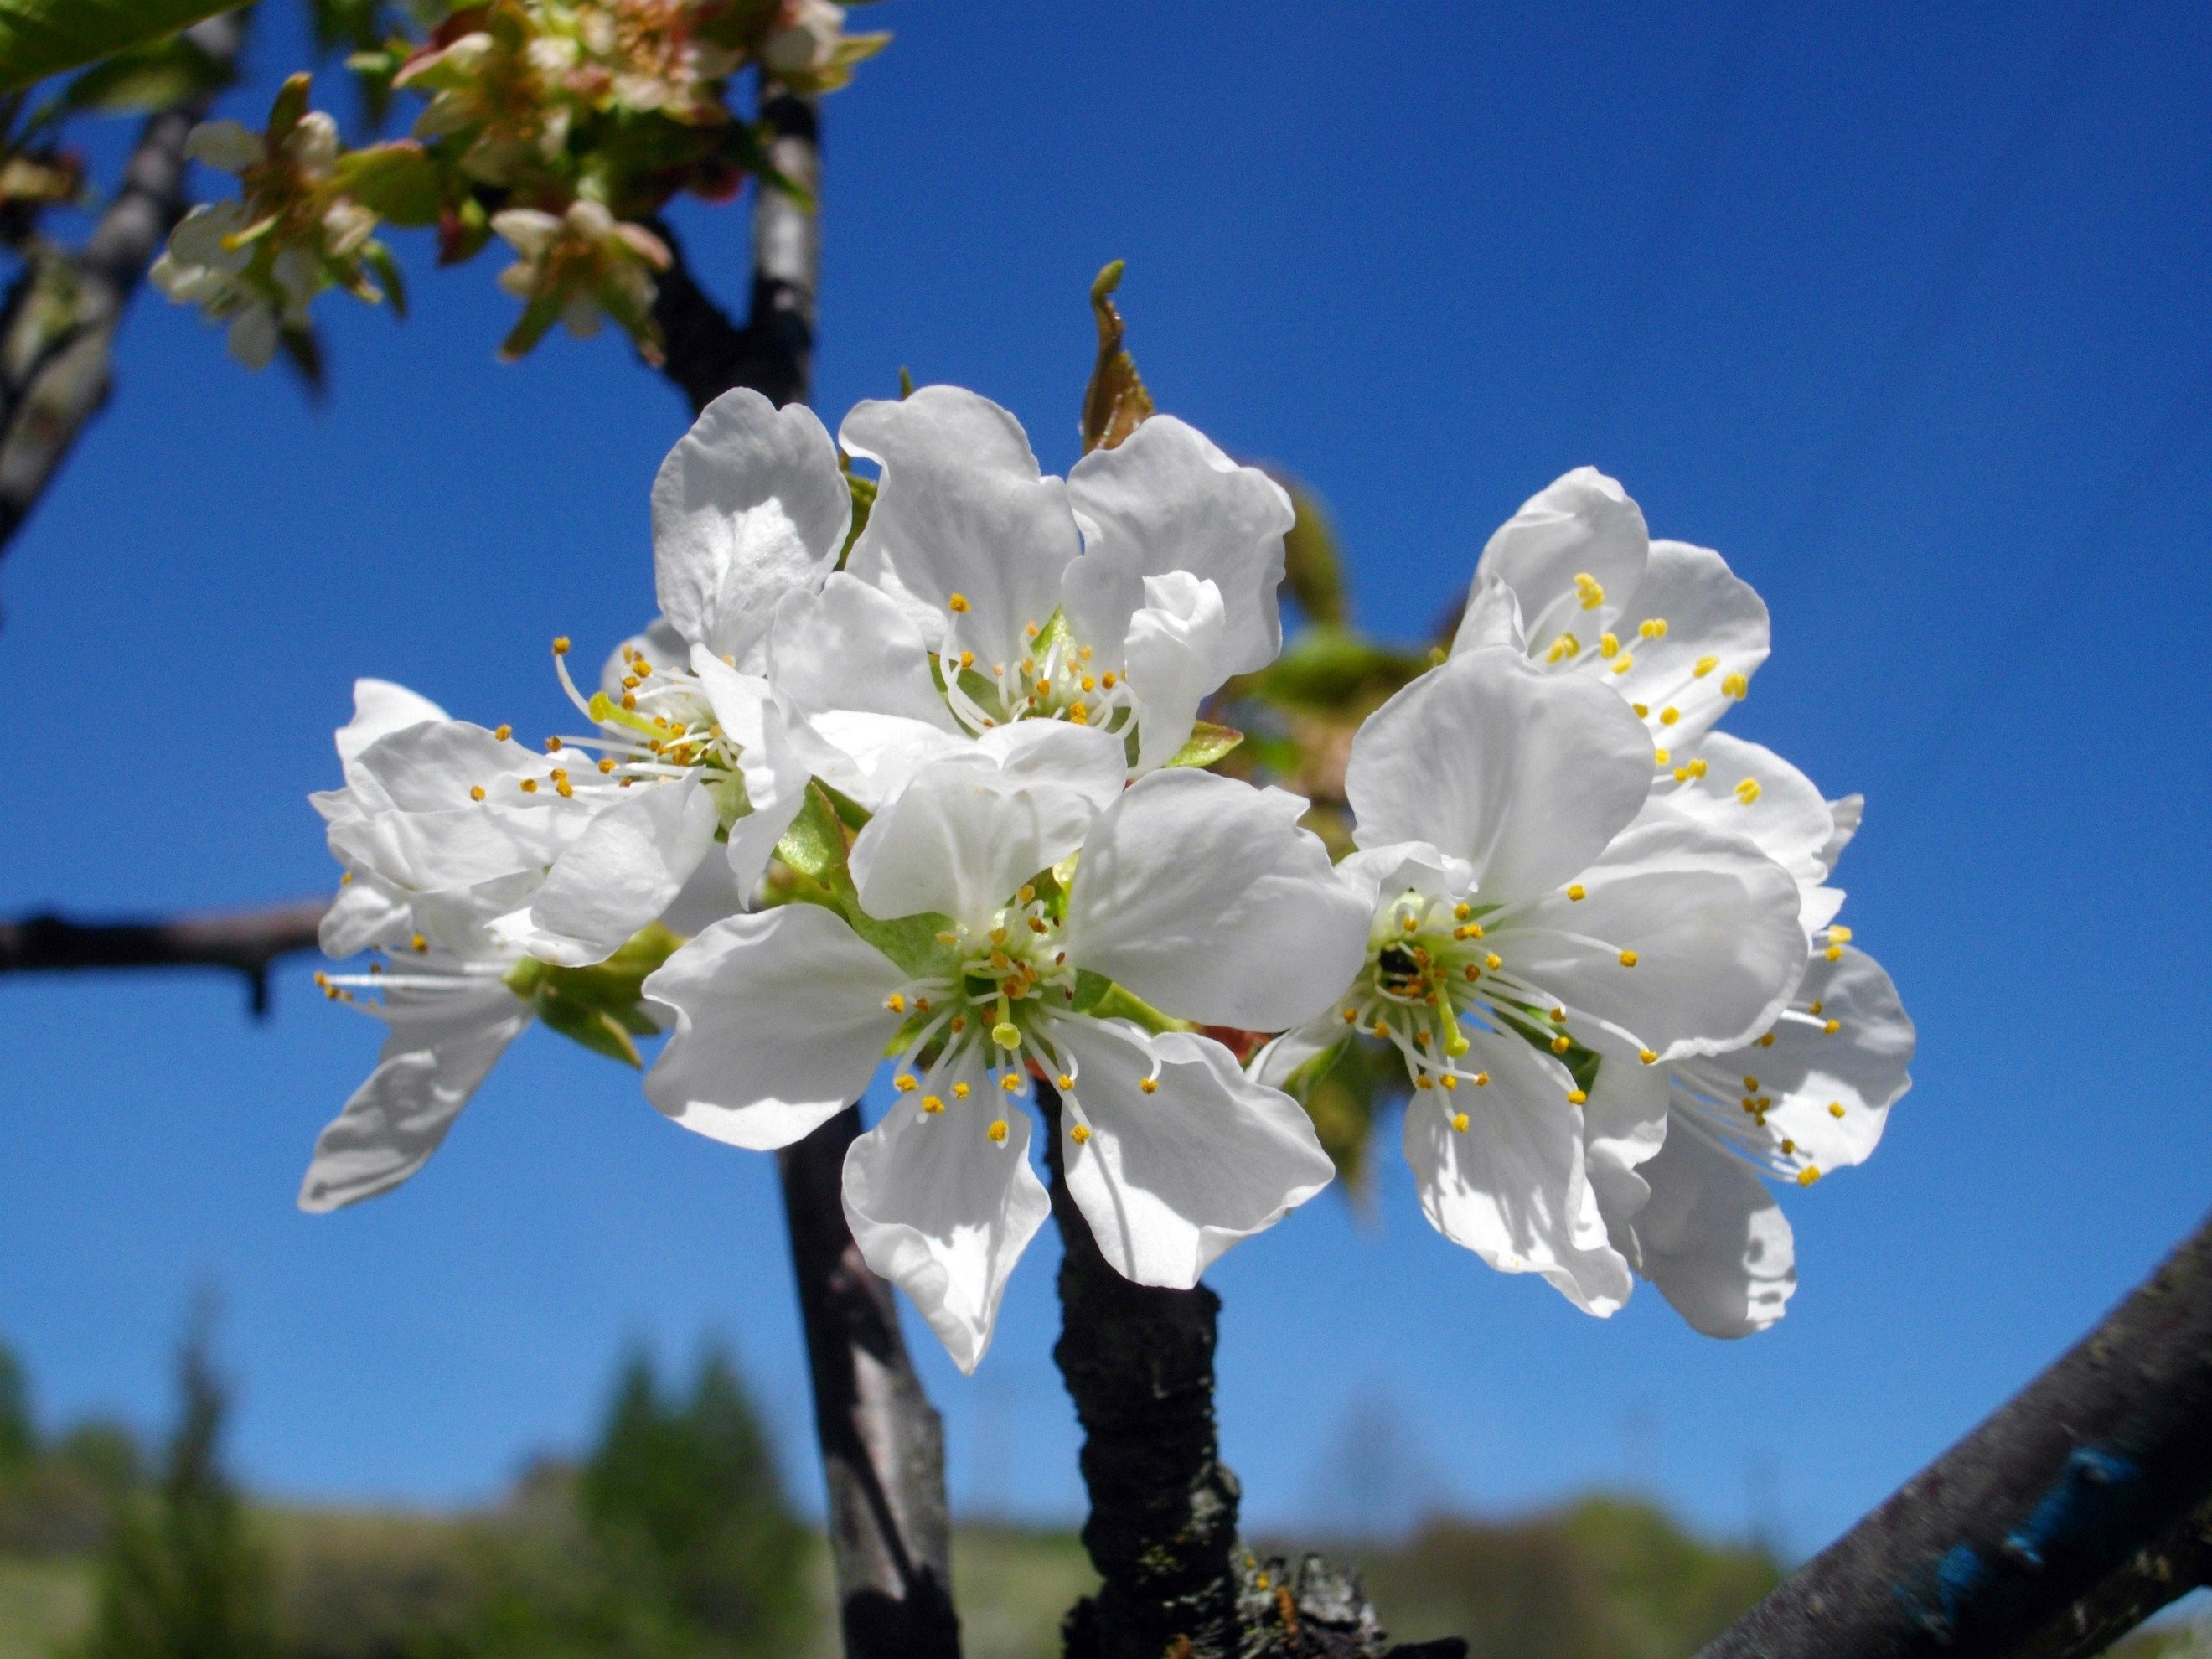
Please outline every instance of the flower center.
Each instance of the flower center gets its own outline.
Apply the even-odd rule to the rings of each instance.
[[[1024,624],[1023,653],[1012,661],[980,664],[972,651],[945,647],[934,659],[946,700],[957,719],[973,732],[1023,719],[1055,719],[1124,734],[1133,729],[1137,712],[1127,680],[1115,671],[1094,667],[1095,648],[1075,640],[1062,613],[1056,611],[1048,620]],[[968,609],[963,595],[954,594],[949,607],[956,622]]]

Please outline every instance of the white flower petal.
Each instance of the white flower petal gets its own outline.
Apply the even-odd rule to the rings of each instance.
[[[433,721],[443,723],[451,719],[443,708],[402,685],[374,678],[359,678],[354,683],[354,715],[336,734],[336,746],[342,763],[350,763],[380,738],[414,726]]]
[[[1651,788],[1651,746],[1643,727],[1620,697],[1580,677],[1548,675],[1514,653],[1488,648],[1455,658],[1402,689],[1364,723],[1353,742],[1345,781],[1361,847],[1420,841],[1471,862],[1485,899],[1502,902],[1528,896],[1571,879],[1638,813]]]
[[[1569,472],[1531,498],[1490,539],[1478,563],[1471,599],[1480,594],[1485,577],[1495,577],[1514,591],[1530,653],[1543,653],[1564,633],[1574,633],[1584,647],[1593,647],[1644,576],[1650,544],[1644,514],[1618,482],[1586,465]],[[1579,576],[1596,582],[1595,591],[1576,580]]]
[[[422,1012],[393,1009],[392,1029],[376,1069],[320,1134],[297,1200],[301,1210],[322,1213],[382,1193],[406,1180],[435,1152],[456,1117],[508,1044],[531,1021],[530,1009],[501,986]]]
[[[841,427],[840,441],[849,453],[880,463],[879,494],[846,566],[850,574],[907,603],[934,647],[946,630],[987,665],[1016,660],[1024,647],[1025,624],[1042,625],[1060,604],[1061,574],[1081,545],[1061,479],[1042,477],[1022,427],[1009,412],[971,391],[933,385],[898,401],[865,401],[854,407]],[[957,594],[968,608],[957,615],[947,608]]]
[[[1623,1027],[1633,1040],[1664,1054],[1711,1054],[1739,1045],[1769,1028],[1804,969],[1807,945],[1798,921],[1798,888],[1784,872],[1749,842],[1681,819],[1639,822],[1577,878],[1585,896],[1578,902],[1560,890],[1494,918],[1490,932],[1514,974],[1574,1011],[1584,1011]],[[1571,1023],[1569,1030],[1598,1048],[1603,1043]],[[1622,952],[1635,952],[1635,966],[1623,965]]]
[[[1766,1182],[1744,1164],[1678,1124],[1658,1154],[1640,1168],[1651,1195],[1635,1221],[1644,1273],[1692,1327],[1708,1336],[1735,1339],[1765,1328],[1781,1318],[1796,1283],[1792,1229]]]
[[[1285,537],[1296,518],[1287,493],[1258,469],[1237,465],[1199,432],[1171,416],[1148,417],[1117,447],[1092,450],[1073,466],[1066,483],[1069,502],[1092,530],[1083,556],[1067,573],[1063,593],[1079,637],[1106,647],[1121,641],[1139,607],[1158,602],[1146,597],[1146,579],[1181,571],[1215,585],[1224,607],[1224,630],[1201,691],[1211,692],[1231,674],[1255,672],[1274,660],[1282,645],[1277,594],[1285,570]]]
[[[387,945],[404,942],[413,930],[410,908],[404,897],[392,885],[371,872],[356,872],[352,880],[343,885],[319,925],[319,944],[326,956],[341,959],[376,945]]]
[[[1473,1048],[1462,1065],[1479,1067],[1492,1079],[1486,1087],[1416,1091],[1407,1109],[1403,1145],[1426,1217],[1439,1232],[1504,1272],[1540,1273],[1584,1311],[1607,1316],[1625,1303],[1632,1287],[1627,1263],[1609,1246],[1594,1191],[1586,1176],[1580,1122],[1566,1098],[1566,1073],[1516,1037],[1469,1030]],[[1469,1119],[1465,1130],[1452,1127],[1455,1113]]]
[[[797,903],[718,921],[679,950],[644,982],[644,994],[674,1012],[675,1032],[645,1079],[645,1092],[656,1108],[687,1127],[737,1146],[771,1151],[798,1140],[861,1094],[903,1017],[885,1008],[884,999],[905,982],[905,975],[830,912],[815,905]]]
[[[1842,854],[1856,834],[1863,820],[1864,799],[1862,794],[1854,793],[1828,803],[1834,827],[1830,840],[1823,847],[1820,855],[1826,872],[1831,875]]]
[[[1586,654],[1577,659],[1588,672],[1612,682],[1620,694],[1645,707],[1655,742],[1662,745],[1688,743],[1709,730],[1735,701],[1729,686],[1753,675],[1769,653],[1769,620],[1765,605],[1748,585],[1732,574],[1718,553],[1679,542],[1653,541],[1644,575],[1618,622],[1623,646],[1635,660],[1628,672],[1616,676],[1599,658]],[[1641,624],[1650,618],[1665,622],[1665,632],[1655,639],[1643,636]]]
[[[1150,772],[1171,762],[1189,737],[1204,696],[1218,686],[1224,614],[1220,593],[1213,583],[1178,572],[1144,579],[1146,605],[1129,618],[1123,653],[1128,682],[1139,704],[1138,771]]]
[[[192,129],[186,139],[184,153],[187,158],[234,175],[261,161],[267,153],[263,137],[235,120],[222,119],[203,122]]]
[[[961,730],[932,677],[927,643],[911,614],[893,597],[842,572],[830,575],[820,594],[794,591],[780,602],[769,637],[768,672],[778,689],[803,714],[846,709],[900,717],[956,733]]]
[[[636,788],[600,812],[583,835],[555,861],[530,908],[495,931],[513,945],[550,963],[574,968],[604,961],[639,930],[663,916],[714,846],[718,816],[711,792],[694,776]]]
[[[1518,601],[1512,588],[1493,571],[1479,572],[1449,649],[1453,656],[1491,646],[1523,652],[1527,644]]]
[[[1033,1121],[1018,1103],[1008,1102],[980,1068],[969,1067],[970,1097],[962,1101],[945,1091],[943,1112],[926,1113],[912,1093],[897,1097],[878,1127],[853,1143],[844,1164],[843,1204],[854,1239],[870,1267],[905,1291],[963,1372],[971,1374],[988,1348],[1005,1286],[1018,1261],[1048,1214],[1049,1199],[1029,1158]],[[995,1142],[986,1131],[1000,1112],[1005,1137]]]
[[[1822,855],[1834,832],[1833,813],[1816,787],[1802,772],[1768,748],[1716,731],[1687,747],[1672,750],[1673,770],[1661,773],[1652,795],[1653,809],[1750,840],[1804,887],[1815,887],[1826,879],[1831,866]],[[1704,763],[1701,776],[1694,763]]]
[[[763,676],[740,672],[702,646],[690,648],[690,663],[717,724],[742,750],[762,743],[763,712],[771,701],[770,683]]]
[[[1170,1013],[1206,1024],[1273,1031],[1298,1023],[1331,1005],[1357,974],[1365,956],[1371,907],[1332,871],[1323,843],[1297,823],[1308,804],[1297,797],[1200,771],[1177,769],[1143,777],[1105,809],[1085,841],[1066,913],[1069,960],[1111,978]]]
[[[1152,1037],[1124,1023],[1070,1016],[1053,1022],[1048,1035],[1073,1066],[1079,1111],[1063,1108],[1061,1127],[1068,1186],[1109,1264],[1136,1283],[1188,1289],[1229,1246],[1268,1227],[1329,1182],[1334,1170],[1304,1112],[1290,1097],[1247,1079],[1226,1049],[1208,1039],[1176,1033]],[[1146,1094],[1139,1085],[1158,1066],[1156,1090]],[[1072,1132],[1082,1121],[1091,1133],[1079,1142]]]
[[[851,851],[850,867],[863,909],[880,920],[935,911],[981,931],[1023,882],[1077,850],[1097,812],[1101,799],[1119,793],[1123,768],[1119,740],[1095,729],[1039,720],[995,729],[975,745],[939,759],[920,769],[860,832]]]
[[[1766,1110],[1768,1136],[1791,1140],[1795,1160],[1824,1172],[1861,1163],[1872,1153],[1883,1134],[1888,1109],[1909,1090],[1917,1034],[1889,976],[1872,957],[1847,945],[1834,963],[1817,952],[1792,1000],[1798,1008],[1818,1002],[1820,1015],[1787,1014],[1772,1028],[1773,1043],[1747,1048],[1714,1061],[1714,1069],[1756,1075],[1773,1104]]]
[[[665,617],[688,640],[750,670],[776,601],[787,591],[814,586],[835,565],[850,522],[851,498],[829,435],[813,412],[798,403],[779,410],[757,392],[740,387],[715,398],[666,458],[653,484],[652,498],[657,592]]]

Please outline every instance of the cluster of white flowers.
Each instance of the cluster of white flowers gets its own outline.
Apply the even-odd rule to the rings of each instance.
[[[1187,1288],[1220,1253],[1319,1192],[1333,1169],[1295,1095],[1355,1041],[1395,1043],[1413,1085],[1405,1139],[1432,1224],[1501,1269],[1540,1272],[1591,1312],[1611,1312],[1641,1270],[1702,1330],[1736,1334],[1772,1322],[1795,1280],[1788,1232],[1753,1166],[1802,1179],[1866,1155],[1905,1079],[1912,1034],[1881,969],[1843,945],[1826,874],[1857,817],[1766,750],[1710,730],[1766,653],[1764,607],[1711,552],[1647,539],[1639,512],[1612,481],[1584,471],[1544,491],[1491,541],[1453,653],[1368,719],[1346,774],[1360,851],[1334,867],[1295,796],[1198,769],[1220,750],[1200,704],[1279,654],[1287,497],[1183,422],[1159,415],[1059,477],[1044,476],[1013,416],[970,392],[932,386],[850,412],[838,443],[881,471],[861,533],[836,444],[811,413],[738,390],[716,401],[669,456],[652,491],[658,620],[617,649],[589,696],[555,660],[588,734],[548,738],[542,754],[386,684],[364,681],[338,743],[345,785],[317,800],[348,878],[325,932],[332,955],[377,947],[390,961],[324,982],[390,1022],[382,1063],[320,1139],[301,1201],[326,1209],[390,1188],[422,1165],[503,1048],[532,1018],[635,1063],[634,1037],[669,1030],[644,1091],[676,1122],[738,1147],[787,1146],[860,1097],[888,1060],[892,1102],[845,1163],[846,1215],[869,1263],[907,1291],[963,1369],[982,1358],[1008,1274],[1048,1212],[1026,1103],[1047,1093],[1069,1189],[1109,1262],[1139,1283]],[[1280,1033],[1243,1066],[1213,1033]]]

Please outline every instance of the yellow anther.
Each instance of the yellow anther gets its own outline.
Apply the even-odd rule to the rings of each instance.
[[[1654,753],[1655,763],[1657,767],[1663,769],[1669,765],[1671,758],[1671,752],[1667,747],[1656,748]]]
[[[1824,1033],[1830,1035],[1837,1034],[1840,1030],[1842,1022],[1834,1018],[1829,1018],[1824,1022]]]
[[[1562,632],[1552,643],[1547,653],[1547,660],[1553,663],[1578,655],[1581,647],[1579,640],[1570,632]]]
[[[1033,621],[1024,625],[1024,633],[1026,637],[1033,640],[1037,637],[1041,631],[1040,625]]]
[[[1750,1096],[1744,1096],[1740,1103],[1742,1110],[1747,1113],[1755,1114],[1759,1110],[1756,1098]]]
[[[972,651],[963,650],[959,653],[959,662],[963,672],[972,670],[975,659]]]
[[[1831,942],[1847,942],[1854,937],[1852,928],[1838,924],[1832,924],[1826,930]]]
[[[1609,659],[1616,656],[1620,650],[1620,641],[1614,634],[1607,632],[1601,636],[1599,646],[1600,653],[1604,658]]]
[[[568,775],[566,768],[551,768],[549,773],[549,781],[558,782],[566,781]]]
[[[1419,1090],[1426,1090],[1434,1087],[1434,1080],[1425,1073],[1416,1074],[1413,1079],[1414,1086]]]
[[[1567,1097],[1568,1103],[1577,1107],[1586,1103],[1587,1095],[1585,1091],[1578,1088],[1569,1091]]]
[[[1455,905],[1453,913],[1455,921],[1463,922],[1469,921],[1473,914],[1473,907],[1466,902],[1460,902]]]
[[[988,1139],[995,1144],[1005,1145],[1010,1132],[1010,1126],[1005,1119],[996,1119],[989,1125],[986,1132]]]
[[[1759,1088],[1759,1082],[1756,1077],[1747,1075],[1741,1079],[1745,1091],[1755,1092]]]
[[[1625,968],[1634,968],[1638,963],[1638,953],[1632,950],[1623,950],[1620,954],[1619,959],[1621,966]]]
[[[925,997],[919,997],[915,999],[914,1006],[916,1011],[920,1012],[927,1012],[930,1007],[930,1003],[928,999]]]
[[[471,786],[470,792],[470,796],[472,801],[483,801],[486,798],[486,791],[482,785]]]
[[[1486,1086],[1490,1080],[1489,1074],[1486,1072],[1481,1072],[1475,1074],[1472,1080],[1475,1086]]]
[[[901,1013],[905,1013],[907,1005],[902,994],[895,993],[885,998],[884,1006],[887,1011]]]
[[[552,642],[552,652],[556,657],[567,655],[571,647],[571,641],[566,636],[556,636]]]
[[[1725,695],[1732,699],[1742,700],[1747,697],[1748,684],[1747,677],[1741,672],[1727,675],[1723,681],[1723,689]]]
[[[641,680],[649,677],[653,671],[652,664],[641,653],[634,662],[632,671]]]
[[[573,798],[574,792],[573,787],[564,776],[556,784],[556,793],[564,799]]]
[[[1447,1073],[1443,1074],[1440,1079],[1443,1086],[1449,1091],[1455,1090],[1458,1087],[1459,1079],[1455,1073]]]
[[[1067,718],[1070,723],[1080,726],[1088,726],[1090,717],[1086,706],[1079,702],[1068,705]]]
[[[1484,960],[1484,965],[1491,970],[1495,971],[1502,968],[1504,959],[1495,952],[1486,955]]]
[[[1468,1114],[1462,1112],[1455,1115],[1451,1120],[1451,1127],[1456,1131],[1463,1133],[1468,1128],[1471,1120]]]
[[[1839,961],[1843,955],[1843,947],[1839,945],[1831,944],[1823,953],[1827,961],[1833,963]]]
[[[1467,940],[1483,937],[1483,931],[1480,926],[1475,924],[1465,924],[1453,929],[1453,939],[1459,940]]]
[[[1409,915],[1401,916],[1401,924],[1402,931],[1407,933],[1418,932],[1419,921],[1416,917]]]
[[[894,1087],[901,1093],[911,1092],[919,1087],[918,1079],[913,1075],[902,1073],[895,1076]]]
[[[956,1081],[952,1086],[955,1097],[964,1100],[969,1097],[971,1091],[970,1086],[966,1081]]]
[[[1580,883],[1568,885],[1565,894],[1571,902],[1579,902],[1586,896],[1586,890]]]
[[[623,690],[634,691],[641,683],[639,678],[634,674],[624,675],[620,682]]]
[[[635,711],[637,707],[637,701],[635,693],[625,691],[621,699],[621,705],[627,711]]]
[[[1567,1018],[1567,1013],[1564,1007],[1556,1006],[1549,1012],[1549,1018],[1553,1022],[1564,1024]]]
[[[951,1021],[950,1030],[955,1036],[963,1032],[967,1027],[968,1022],[966,1016],[956,1014]]]
[[[1048,932],[1048,926],[1042,918],[1032,916],[1028,919],[1027,925],[1033,933],[1042,935]]]
[[[1018,1094],[1021,1090],[1021,1079],[1018,1073],[1010,1072],[1001,1075],[1000,1081],[1000,1086],[1004,1091],[1009,1094]]]
[[[1632,653],[1625,653],[1613,663],[1610,672],[1616,675],[1624,675],[1632,669],[1634,661]]]
[[[520,781],[520,790],[525,793],[533,793],[537,792],[538,786],[535,779],[525,778]]]
[[[990,953],[988,959],[992,967],[998,971],[1006,972],[1011,966],[1011,960],[1003,951],[994,949]]]
[[[1808,1187],[1815,1183],[1820,1177],[1820,1172],[1817,1166],[1808,1166],[1800,1172],[1796,1178],[1800,1187]]]
[[[494,735],[496,740],[502,741],[509,740],[512,734],[512,726],[504,723],[495,728]]]
[[[1762,791],[1761,786],[1755,778],[1747,777],[1739,781],[1732,792],[1741,804],[1747,806],[1756,802],[1760,797]]]
[[[1674,769],[1673,775],[1678,783],[1686,782],[1690,780],[1692,774],[1687,765]]]
[[[1686,769],[1691,777],[1702,780],[1707,774],[1708,769],[1707,763],[1701,757],[1697,757],[1687,763]]]
[[[1589,573],[1577,573],[1572,578],[1583,608],[1586,610],[1595,609],[1603,603],[1605,596],[1603,586]]]
[[[1070,1136],[1079,1146],[1085,1143],[1091,1137],[1091,1132],[1087,1126],[1079,1123],[1071,1127]]]
[[[1692,671],[1694,678],[1704,678],[1716,668],[1720,661],[1717,656],[1708,654],[1698,658]]]
[[[1793,1154],[1796,1148],[1794,1139],[1789,1138],[1785,1138],[1781,1141],[1779,1150],[1784,1155]]]
[[[1657,1052],[1647,1048],[1639,1048],[1639,1059],[1642,1064],[1648,1066],[1656,1063],[1659,1058]]]
[[[1158,1086],[1157,1079],[1150,1076],[1139,1080],[1139,1087],[1141,1091],[1148,1095],[1156,1093]]]
[[[1845,1109],[1840,1102],[1832,1102],[1827,1109],[1830,1115],[1834,1118],[1840,1119],[1845,1115]]]
[[[1680,720],[1680,710],[1674,707],[1669,706],[1662,709],[1659,718],[1662,726],[1671,726]]]
[[[1644,620],[1639,625],[1639,633],[1642,637],[1653,640],[1663,638],[1668,631],[1668,624],[1663,617],[1653,617]]]
[[[1056,1076],[1056,1085],[1062,1092],[1070,1090],[1074,1086],[1074,1080],[1072,1075],[1062,1072]]]
[[[1808,1006],[1808,1012],[1814,1015],[1818,1016],[1822,1014],[1824,1006],[1823,1001],[1820,1000],[1815,1000]]]
[[[617,763],[611,756],[600,759],[597,763],[599,771],[604,775],[611,775],[617,769]]]
[[[1474,963],[1468,963],[1463,969],[1463,978],[1471,982],[1479,979],[1480,969]]]
[[[1550,1046],[1554,1053],[1563,1054],[1568,1052],[1571,1045],[1571,1037],[1563,1034],[1553,1039]]]
[[[921,1103],[923,1113],[933,1115],[943,1113],[945,1105],[941,1097],[935,1095],[924,1097]]]
[[[429,946],[426,936],[418,932],[412,935],[410,941],[410,948],[416,953],[426,953]]]
[[[1347,1008],[1342,1011],[1342,1016],[1345,1023],[1356,1024],[1358,1017],[1357,1010],[1352,1008]]]
[[[957,614],[965,614],[969,609],[969,603],[964,595],[956,592],[951,594],[948,600],[948,609]]]
[[[1101,683],[1103,688],[1109,690],[1117,684],[1117,676],[1113,671],[1107,671],[1101,677]]]
[[[1765,1048],[1771,1048],[1775,1040],[1775,1035],[1771,1030],[1759,1036],[1757,1040],[1757,1045]]]
[[[1647,717],[1649,713],[1648,706],[1640,702],[1632,702],[1632,708],[1634,713],[1640,718]]]

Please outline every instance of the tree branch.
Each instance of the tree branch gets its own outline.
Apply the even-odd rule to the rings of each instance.
[[[82,249],[74,253],[40,242],[26,252],[26,265],[7,297],[0,337],[0,552],[26,521],[86,423],[110,395],[112,343],[125,311],[168,234],[186,210],[185,140],[210,109],[217,91],[211,88],[148,118],[124,172],[122,185]],[[234,63],[245,37],[244,13],[209,18],[187,33],[220,67]]]
[[[153,921],[85,924],[50,912],[0,924],[0,973],[188,966],[216,968],[242,974],[247,981],[253,1013],[262,1015],[268,1010],[268,971],[277,957],[313,947],[328,901],[315,898],[270,908]]]
[[[941,1419],[923,1394],[903,1343],[891,1288],[866,1266],[844,1218],[841,1187],[845,1153],[860,1132],[857,1107],[848,1109],[778,1157],[812,1378],[817,1433],[823,1461],[841,1624],[848,1659],[958,1659],[958,1628],[950,1589],[950,1523],[945,1495]]]
[[[2169,1598],[2152,1590],[2203,1573],[2208,1548],[2193,1515],[2212,1491],[2212,1219],[2209,1219],[2110,1316],[2014,1398],[1703,1650],[1701,1659],[1808,1659],[1814,1656],[1947,1656],[1947,1659],[2089,1653],[2091,1637],[2109,1641],[2134,1608],[2139,1619]]]
[[[738,326],[694,278],[679,243],[665,222],[652,225],[676,256],[672,267],[658,277],[653,316],[663,334],[663,373],[684,392],[696,412],[724,392],[740,385],[759,391],[780,405],[808,398],[819,266],[818,219],[811,210],[775,189],[757,183],[753,220],[753,279],[749,321]],[[764,89],[761,115],[775,134],[769,156],[783,176],[811,193],[818,185],[818,114],[813,102],[770,85]]]

